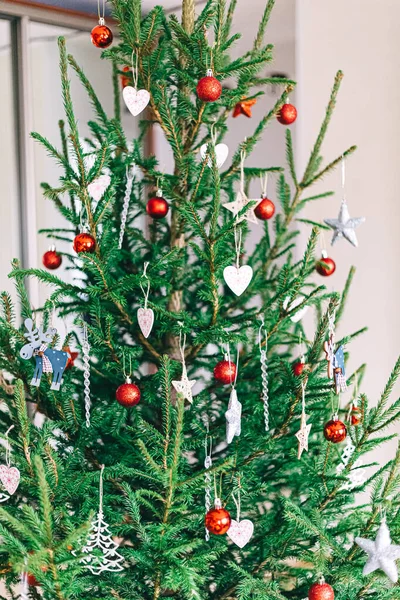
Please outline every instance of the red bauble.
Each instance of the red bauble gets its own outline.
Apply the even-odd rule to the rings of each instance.
[[[42,260],[43,264],[46,268],[50,270],[54,270],[56,269],[61,265],[62,261],[62,256],[56,252],[56,250],[54,246],[52,246],[48,251],[44,253]]]
[[[123,89],[128,86],[131,85],[132,81],[132,79],[130,76],[124,75],[120,75],[122,87]],[[125,73],[130,73],[131,71],[131,67],[127,66],[126,66],[121,70]]]
[[[103,19],[100,19],[99,24],[92,29],[91,34],[91,40],[94,45],[99,48],[106,48],[110,46],[113,40],[113,34],[110,28],[105,25]]]
[[[335,416],[332,420],[328,421],[324,427],[324,435],[327,440],[333,443],[338,443],[343,442],[347,435],[347,429],[344,423]]]
[[[214,375],[215,379],[221,383],[226,384],[231,384],[235,381],[236,373],[236,364],[227,360],[222,361],[218,362],[214,369]]]
[[[353,406],[351,412],[351,425],[356,426],[360,424],[362,420],[362,412],[360,408],[356,406]]]
[[[65,346],[61,349],[68,354],[67,362],[65,367],[65,371],[66,370],[70,369],[75,366],[74,361],[78,358],[79,354],[78,352],[71,351],[69,346]]]
[[[261,220],[268,220],[274,215],[275,211],[275,205],[271,200],[267,198],[263,198],[259,204],[258,204],[254,210],[256,217]]]
[[[303,372],[306,365],[306,363],[300,361],[298,362],[297,362],[292,365],[292,369],[295,376],[300,376]]]
[[[326,252],[323,250],[321,259],[317,262],[315,267],[317,272],[322,276],[329,276],[333,274],[336,269],[336,265],[332,258],[327,257]]]
[[[75,237],[73,244],[74,250],[78,253],[94,253],[96,245],[96,241],[94,237],[90,234],[86,232],[82,232]]]
[[[34,575],[28,572],[27,575],[27,582],[29,586],[36,587],[40,587],[41,584],[39,583]]]
[[[231,523],[231,517],[228,511],[222,508],[215,507],[207,512],[205,519],[205,526],[210,533],[217,535],[222,535],[226,533],[230,527]]]
[[[146,211],[152,218],[156,219],[160,219],[166,216],[169,210],[169,206],[167,201],[163,197],[159,196],[156,196],[149,199],[146,206]]]
[[[201,78],[198,83],[196,88],[199,99],[205,102],[213,102],[219,99],[221,95],[222,91],[222,86],[220,82],[212,75],[212,71],[209,70],[206,77]]]
[[[297,111],[294,105],[287,103],[282,106],[282,107],[277,117],[278,121],[283,124],[285,125],[289,125],[293,123],[296,119],[297,117]]]
[[[116,392],[116,399],[118,403],[127,408],[135,406],[139,403],[141,395],[140,389],[128,379],[127,382],[119,386]]]
[[[334,600],[334,591],[332,587],[327,583],[323,582],[324,583],[317,583],[313,584],[309,590],[308,595],[308,600]]]

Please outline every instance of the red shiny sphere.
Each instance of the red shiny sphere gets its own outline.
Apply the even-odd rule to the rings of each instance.
[[[222,508],[214,508],[207,512],[205,519],[205,526],[209,532],[218,535],[222,535],[226,533],[230,527],[231,523],[231,519],[230,515],[228,511]]]
[[[235,363],[225,360],[218,362],[214,369],[214,376],[217,381],[224,384],[230,384],[235,381],[236,373],[236,367]]]
[[[169,210],[169,206],[167,201],[163,197],[156,196],[149,199],[146,206],[146,211],[148,215],[155,219],[160,219],[166,216]]]
[[[306,365],[306,364],[300,361],[298,362],[297,362],[292,365],[292,369],[295,376],[300,376],[303,372]]]
[[[221,95],[222,91],[222,85],[214,76],[208,75],[199,80],[196,88],[199,99],[205,102],[213,102],[219,99]]]
[[[94,237],[90,234],[86,232],[84,232],[77,235],[74,240],[73,244],[74,250],[78,253],[94,253],[96,245],[96,241]]]
[[[275,211],[275,205],[271,200],[267,198],[263,198],[261,202],[258,204],[254,210],[256,217],[261,220],[268,220],[274,215]]]
[[[119,404],[127,408],[135,406],[139,403],[141,395],[140,388],[139,390],[138,386],[132,383],[125,383],[118,387],[116,394],[116,399]]]
[[[308,594],[308,600],[334,600],[334,591],[332,587],[326,583],[315,583],[310,587]]]
[[[34,575],[28,572],[27,575],[27,582],[29,586],[36,587],[40,587],[41,584],[39,583]]]
[[[339,443],[345,440],[347,433],[347,429],[345,424],[341,421],[337,419],[333,419],[328,421],[324,427],[324,435],[327,440],[333,443]]]
[[[113,34],[110,28],[103,24],[99,24],[92,29],[91,34],[91,40],[94,45],[99,48],[106,48],[112,44],[113,40]]]
[[[121,80],[122,88],[124,88],[132,84],[132,79],[130,75],[120,75]],[[130,74],[131,70],[131,67],[127,66],[126,66],[121,70],[125,73],[129,73]]]
[[[55,251],[56,250],[50,250],[46,252],[45,252],[42,259],[43,264],[47,269],[54,270],[58,268],[61,265],[62,261],[62,256]]]
[[[351,425],[356,426],[360,424],[362,420],[362,412],[360,408],[358,407],[353,407],[351,413]]]
[[[317,262],[315,267],[317,272],[322,276],[328,276],[332,275],[335,271],[336,269],[336,265],[334,261],[330,258],[326,257],[321,257],[321,259]]]
[[[291,104],[287,103],[282,106],[282,107],[277,117],[278,120],[281,124],[288,125],[292,124],[296,119],[297,117],[297,112],[296,107]]]

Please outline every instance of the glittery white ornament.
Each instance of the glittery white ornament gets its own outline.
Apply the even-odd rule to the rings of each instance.
[[[228,409],[225,414],[226,420],[226,435],[227,443],[230,444],[235,436],[240,436],[241,432],[241,422],[242,404],[238,401],[237,393],[234,387],[231,392],[228,407]]]
[[[397,566],[395,561],[400,558],[400,545],[391,545],[390,532],[385,517],[381,523],[375,541],[369,540],[365,538],[358,537],[354,538],[357,545],[368,554],[368,559],[363,570],[363,575],[367,575],[379,569],[382,570],[393,583],[398,582],[398,573]]]

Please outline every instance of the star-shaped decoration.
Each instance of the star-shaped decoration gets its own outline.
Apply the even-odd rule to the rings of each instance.
[[[180,394],[187,400],[192,404],[193,400],[192,389],[196,382],[196,380],[189,380],[187,374],[186,365],[183,363],[181,380],[177,381],[172,381],[172,384],[178,394]]]
[[[355,231],[356,228],[365,221],[365,217],[350,218],[347,203],[343,200],[340,210],[339,215],[337,219],[324,219],[325,223],[334,230],[333,236],[331,244],[333,245],[339,239],[343,237],[349,241],[353,246],[357,247],[358,243]]]
[[[241,422],[242,404],[238,401],[236,389],[232,389],[229,401],[228,408],[225,414],[226,420],[226,435],[227,443],[230,444],[235,436],[240,436],[241,432]]]
[[[308,451],[308,439],[312,425],[313,424],[307,424],[307,415],[303,412],[301,416],[301,420],[300,429],[295,435],[298,440],[299,444],[298,451],[298,459],[300,459],[302,455],[303,451]]]
[[[243,210],[247,205],[253,201],[248,199],[245,193],[241,190],[236,194],[236,199],[232,202],[223,204],[223,207],[232,212],[234,216],[237,216],[241,210]],[[240,217],[239,217],[237,221],[238,223],[244,220],[254,223],[258,223],[257,219],[253,210],[257,207],[255,206],[251,208]]]
[[[80,353],[71,351],[69,346],[66,346],[62,348],[63,351],[67,353],[68,356],[66,365],[65,370],[69,369],[75,366],[74,361],[78,358],[79,354]]]
[[[252,108],[255,104],[258,101],[254,98],[252,99],[248,99],[244,98],[239,102],[237,103],[234,109],[233,114],[234,119],[240,115],[244,115],[249,118],[253,117],[252,116]]]
[[[383,519],[379,528],[375,541],[370,540],[356,536],[355,541],[358,546],[368,554],[368,559],[363,570],[363,575],[367,575],[379,569],[381,569],[394,584],[398,581],[398,573],[397,566],[395,561],[400,558],[400,546],[391,544],[390,532],[385,519]]]

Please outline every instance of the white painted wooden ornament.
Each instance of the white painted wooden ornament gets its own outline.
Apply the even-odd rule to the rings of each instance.
[[[224,279],[229,288],[239,297],[247,288],[251,281],[253,275],[253,271],[251,267],[246,265],[240,267],[236,266],[229,266],[225,268],[223,273]]]
[[[229,153],[229,149],[227,145],[223,143],[221,143],[214,146],[214,149],[217,167],[218,169],[222,167],[225,162],[227,158]],[[203,161],[207,155],[208,149],[208,144],[203,144],[200,149],[200,155]],[[208,167],[212,169],[212,159],[210,155],[207,162]]]
[[[131,86],[126,86],[123,90],[123,98],[126,105],[128,109],[133,116],[137,116],[146,108],[149,103],[150,99],[150,94],[147,90],[143,89],[138,90]]]
[[[5,435],[6,439],[6,464],[0,465],[0,480],[3,486],[9,495],[13,495],[17,489],[19,485],[20,479],[20,474],[19,470],[15,467],[11,467],[10,457],[11,449],[8,436],[9,432],[14,428],[13,424],[7,431]],[[0,494],[0,503],[6,500],[10,497],[5,495],[4,499],[1,498],[2,494]]]
[[[151,332],[154,322],[154,311],[150,308],[148,308],[148,300],[150,289],[150,283],[149,279],[147,275],[147,270],[149,263],[145,261],[144,268],[142,278],[146,279],[146,290],[140,282],[140,286],[144,296],[145,303],[144,308],[140,307],[137,312],[138,323],[143,336],[147,339]]]
[[[90,184],[88,186],[88,192],[93,200],[98,201],[101,199],[111,183],[111,179],[109,175],[103,174],[96,179]]]

